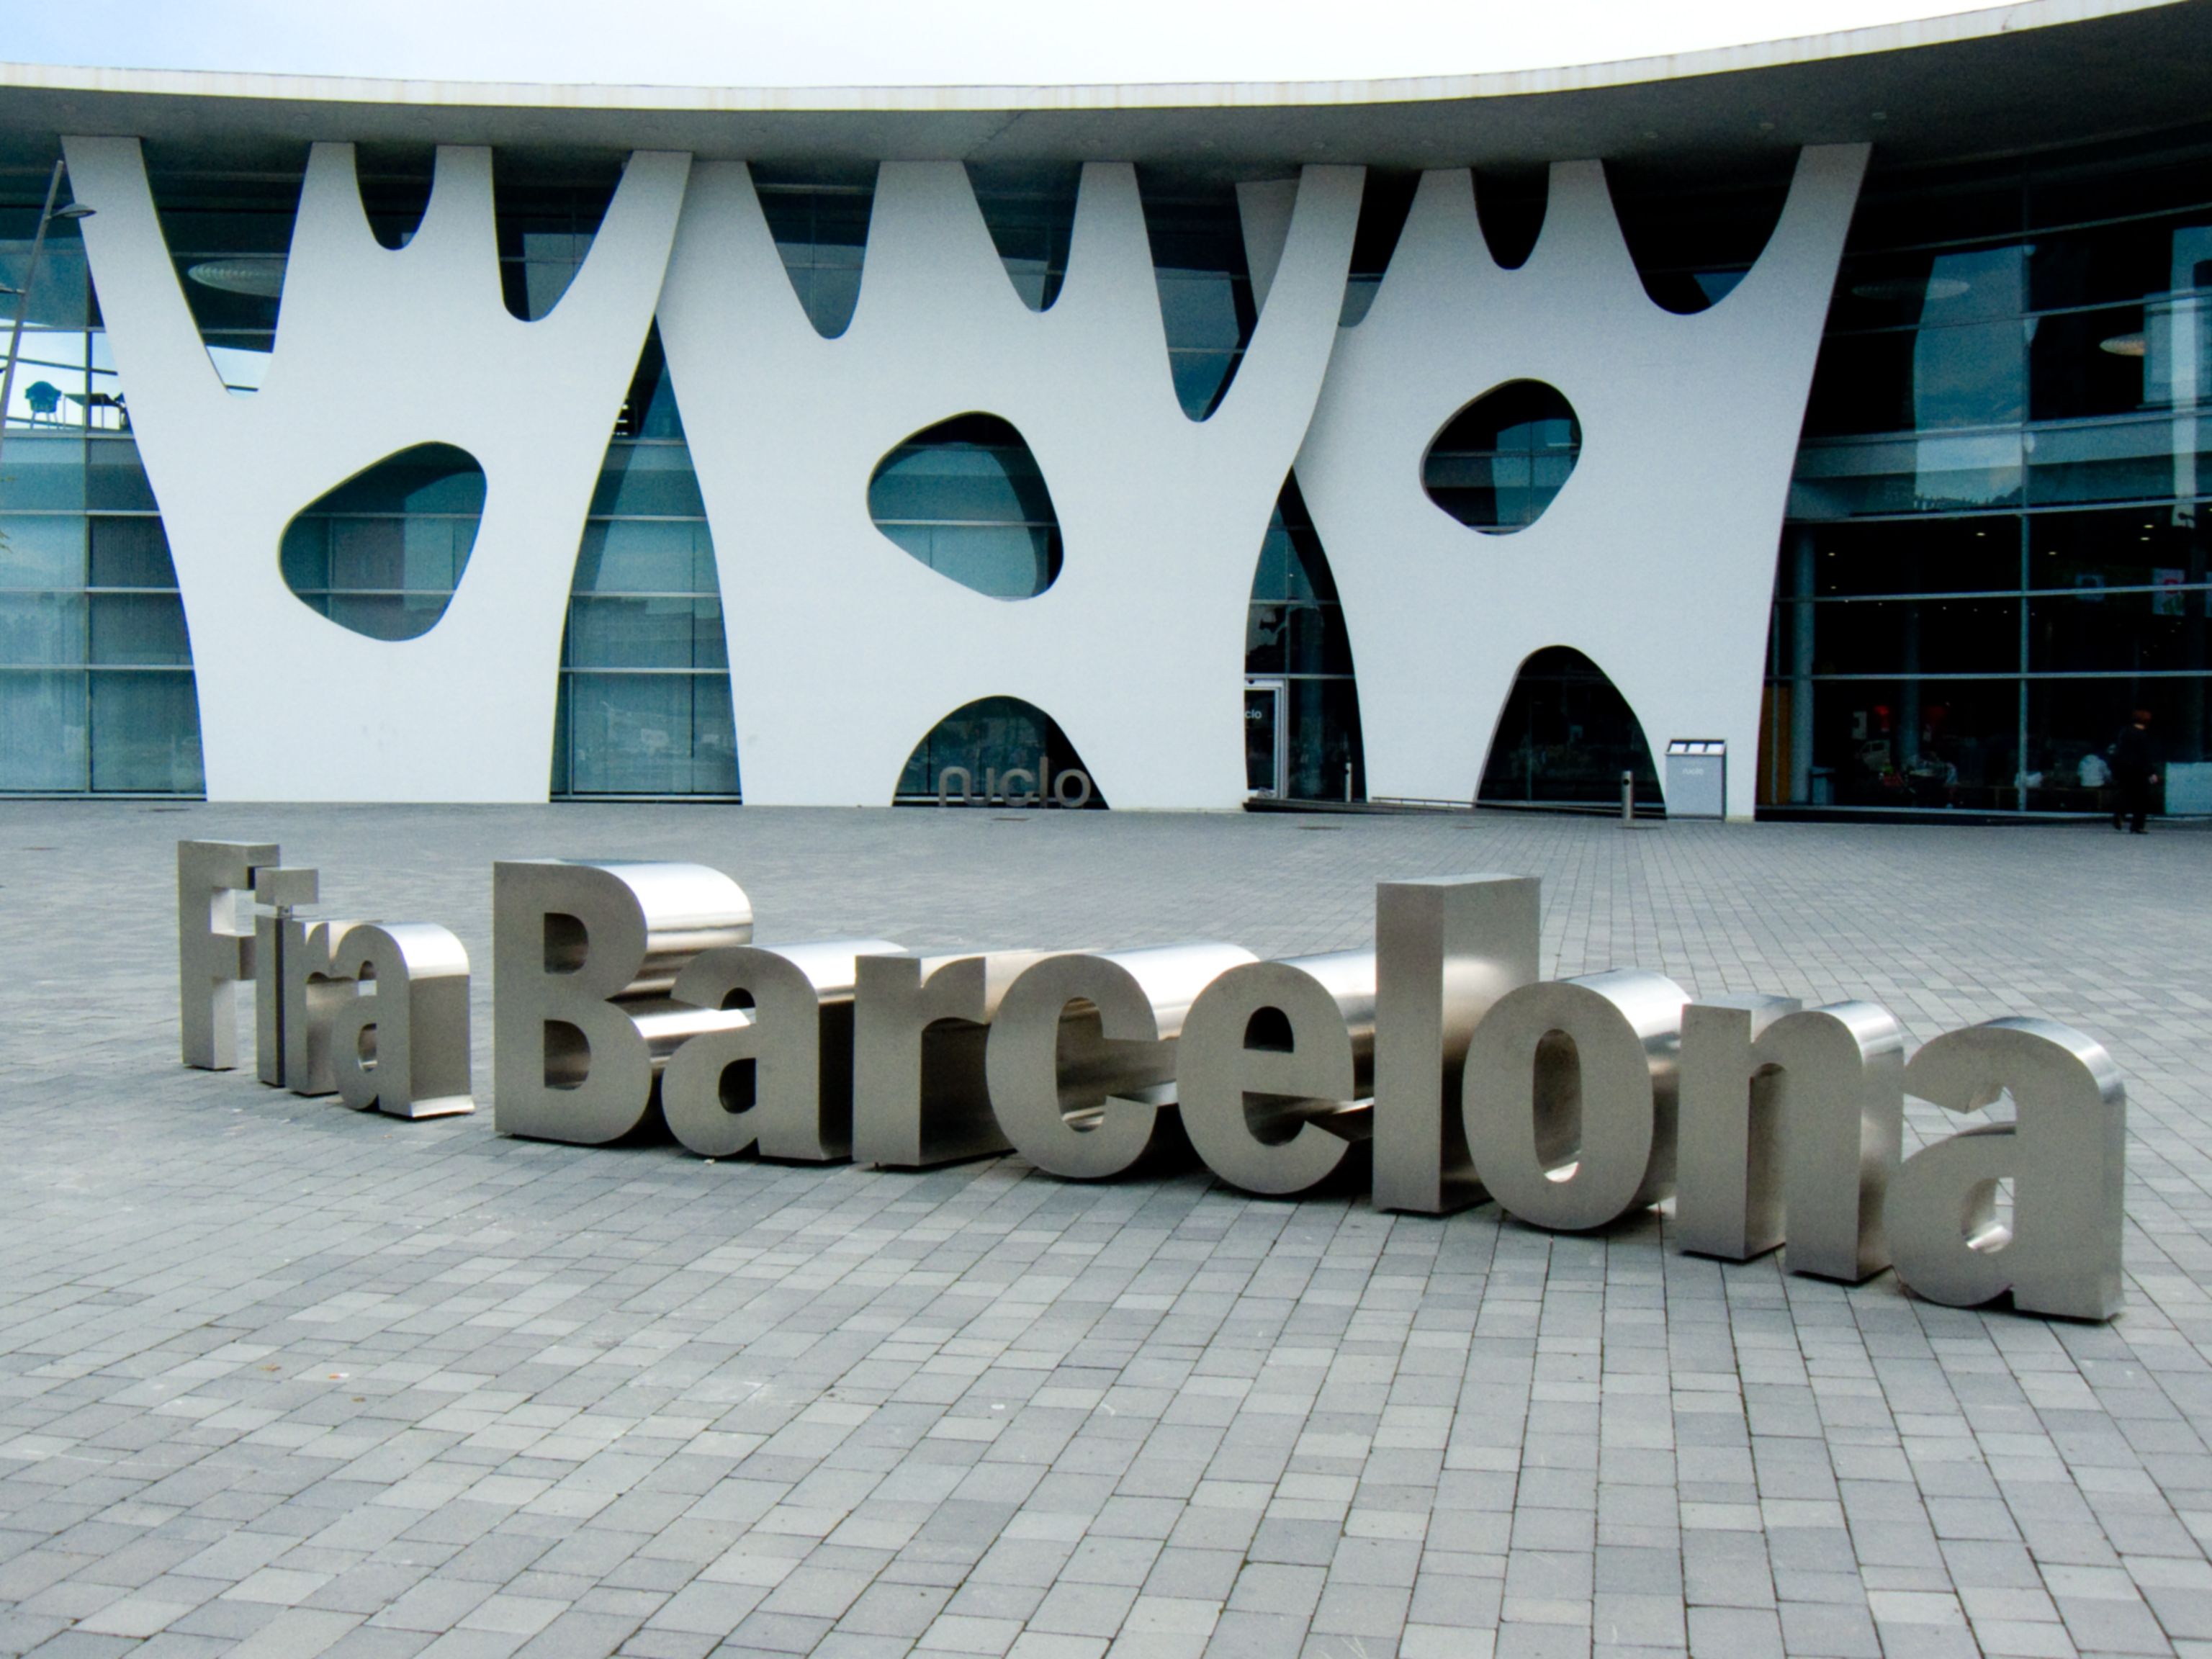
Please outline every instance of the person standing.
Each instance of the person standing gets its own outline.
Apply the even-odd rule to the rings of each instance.
[[[2146,833],[2146,817],[2150,807],[2152,790],[2160,781],[2158,750],[2148,729],[2153,717],[2149,710],[2139,708],[2133,712],[2130,724],[2122,730],[2111,749],[2111,768],[2118,794],[2113,822],[2116,831],[2124,829],[2138,835]]]

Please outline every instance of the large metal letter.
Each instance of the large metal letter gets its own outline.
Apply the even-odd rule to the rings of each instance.
[[[230,1069],[237,1064],[235,985],[255,976],[254,939],[235,928],[235,894],[252,889],[255,870],[280,862],[280,848],[271,843],[180,841],[177,846],[180,1047],[184,1065],[205,1069]]]
[[[265,908],[254,917],[256,1042],[258,1080],[274,1088],[287,1085],[286,1058],[289,1048],[285,1031],[285,988],[290,970],[286,954],[286,932],[295,907],[317,902],[319,874],[312,867],[289,868],[273,866],[254,870],[252,889],[256,905]]]
[[[2093,1320],[2110,1319],[2122,1309],[2125,1102],[2123,1082],[2108,1053],[2095,1040],[2062,1024],[2038,1018],[2005,1018],[1944,1034],[1923,1047],[1904,1069],[1905,1091],[1957,1114],[1979,1111],[2008,1091],[2016,1105],[2016,1121],[1972,1128],[1925,1147],[1904,1163],[1890,1186],[1886,1210],[1889,1243],[1897,1274],[1916,1294],[1950,1306],[1978,1305],[2010,1289],[2016,1309],[2033,1313]],[[1997,1183],[2008,1178],[2014,1185],[2012,1226],[2002,1226],[1996,1213]]]
[[[1538,972],[1540,884],[1538,878],[1498,873],[1378,884],[1376,893],[1378,975],[1374,1062],[1376,1087],[1373,1199],[1376,1208],[1444,1215],[1482,1199],[1456,1109],[1468,1045],[1480,1019],[1505,994],[1534,981]]]
[[[1846,1002],[1802,1012],[1785,998],[1747,998],[1737,1003],[1696,1004],[1683,1012],[1681,1117],[1676,1201],[1678,1235],[1682,1249],[1741,1261],[1788,1241],[1790,1271],[1856,1283],[1889,1263],[1881,1220],[1884,1191],[1897,1165],[1901,1137],[1903,1035],[1891,1014],[1868,1002]]]
[[[744,1023],[720,1011],[681,1007],[667,1000],[679,971],[702,951],[749,942],[751,906],[737,884],[718,871],[689,863],[592,863],[547,860],[495,864],[494,924],[495,1124],[499,1133],[589,1144],[614,1140],[640,1127],[650,1109],[654,1073],[681,1042],[698,1032]]]
[[[862,957],[856,964],[854,1158],[883,1167],[917,1169],[1010,1151],[990,1109],[985,1072],[986,1031],[1014,978],[1042,956],[1035,951],[1006,951],[980,955]]]
[[[1150,1148],[1160,1109],[1174,1098],[1175,1043],[1193,1002],[1208,983],[1231,967],[1256,961],[1251,951],[1228,944],[1194,942],[1097,955],[1068,954],[1048,957],[1024,971],[1007,991],[987,1040],[987,1069],[992,1111],[1017,1152],[1046,1172],[1081,1180],[1121,1174]]]
[[[1672,1190],[1680,1012],[1688,998],[1677,984],[1661,975],[1632,969],[1524,987],[1501,998],[1477,1028],[1467,1054],[1462,1102],[1466,1133],[1479,1177],[1503,1208],[1524,1221],[1555,1230],[1582,1231],[1604,1225],[1631,1209],[1656,1202]]]
[[[1176,1084],[1183,1127],[1201,1158],[1218,1177],[1248,1191],[1273,1196],[1301,1192],[1324,1180],[1341,1164],[1352,1140],[1372,1132],[1371,1085],[1377,963],[1373,952],[1341,953],[1234,966],[1211,981],[1191,1006],[1176,1046]]]
[[[331,1034],[336,1016],[360,996],[360,987],[340,972],[334,961],[338,943],[359,923],[345,920],[305,921],[291,916],[279,923],[282,982],[279,988],[285,1087],[301,1096],[322,1096],[337,1092],[339,1085],[332,1067]]]
[[[680,1003],[708,1009],[747,1008],[750,1017],[744,1025],[693,1036],[675,1051],[661,1077],[663,1115],[679,1142],[704,1158],[726,1158],[757,1146],[762,1157],[817,1163],[844,1159],[851,1152],[854,986],[859,957],[900,951],[902,945],[878,939],[726,948],[702,952],[677,977],[672,994]]]
[[[362,984],[363,993],[341,1006],[330,1022],[330,1063],[342,1100],[355,1110],[374,1107],[390,1116],[418,1119],[471,1112],[469,962],[461,941],[442,927],[422,923],[358,924],[347,930],[332,957],[333,971]]]

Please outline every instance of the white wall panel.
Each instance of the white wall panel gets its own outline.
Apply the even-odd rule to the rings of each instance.
[[[533,324],[514,319],[502,303],[488,149],[441,148],[429,205],[411,242],[396,252],[377,244],[360,202],[350,145],[317,144],[311,154],[291,248],[274,356],[260,391],[247,398],[226,392],[204,349],[167,252],[136,139],[98,137],[65,141],[76,199],[96,210],[82,230],[137,438],[164,517],[191,629],[210,799],[536,801],[547,796],[560,644],[574,561],[600,462],[649,325],[684,192],[688,155],[635,154],[584,264],[553,313]],[[434,441],[459,446],[483,465],[489,491],[472,556],[448,611],[426,635],[408,641],[371,641],[315,614],[284,586],[277,558],[283,528],[301,507],[345,479],[404,447]]]
[[[1174,392],[1143,213],[1133,168],[1102,163],[1085,167],[1065,283],[1051,308],[1030,313],[1009,283],[960,164],[886,163],[878,173],[859,305],[845,334],[823,340],[801,312],[743,165],[702,165],[694,175],[661,302],[660,325],[708,512],[721,574],[744,799],[757,803],[885,803],[911,750],[940,717],[986,695],[1024,697],[1057,720],[1115,806],[1227,807],[1244,796],[1241,691],[1247,605],[1261,539],[1325,372],[1358,216],[1360,169],[1307,168],[1255,333],[1225,400],[1204,422],[1188,419]],[[1039,461],[1064,534],[1065,565],[1051,589],[1027,600],[989,599],[929,571],[878,532],[867,513],[867,482],[884,454],[915,431],[969,410],[999,415],[1018,427]]]
[[[1522,268],[1501,270],[1484,243],[1468,170],[1425,174],[1381,288],[1363,322],[1342,332],[1297,470],[1344,604],[1358,672],[1369,790],[1373,796],[1472,799],[1511,683],[1529,653],[1553,644],[1581,649],[1613,678],[1657,752],[1669,737],[1720,737],[1730,743],[1729,814],[1751,813],[1765,646],[1778,535],[1808,391],[1836,269],[1869,152],[1863,145],[1804,150],[1784,213],[1762,256],[1738,288],[1707,312],[1676,316],[1650,301],[1626,250],[1599,162],[1555,164],[1541,237]],[[1461,408],[1499,384],[1524,377],[1554,385],[1575,407],[1583,431],[1579,464],[1545,514],[1519,532],[1491,536],[1464,526],[1428,499],[1421,472],[1429,443]]]

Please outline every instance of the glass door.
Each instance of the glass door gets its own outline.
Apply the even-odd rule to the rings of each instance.
[[[1287,725],[1285,716],[1285,682],[1278,678],[1255,678],[1247,680],[1244,704],[1244,723],[1248,790],[1255,797],[1279,799],[1285,793]]]

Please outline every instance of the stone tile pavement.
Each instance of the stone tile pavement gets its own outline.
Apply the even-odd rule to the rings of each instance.
[[[518,810],[264,808],[12,802],[0,819],[0,1653],[370,1659],[812,1655],[1464,1659],[1532,1655],[2212,1654],[2212,836],[2051,830],[1665,825],[1485,816],[1383,819],[775,811],[620,805]],[[1931,1308],[1882,1278],[1855,1291],[1672,1255],[1656,1214],[1594,1237],[1551,1237],[1476,1212],[1446,1221],[1378,1215],[1352,1191],[1293,1203],[1249,1200],[1189,1171],[1076,1187],[999,1159],[921,1176],[697,1161],[670,1145],[596,1151],[499,1140],[478,1117],[406,1125],[174,1064],[172,846],[181,836],[268,837],[321,870],[331,912],[445,921],[488,966],[490,859],[550,854],[697,858],[746,884],[765,940],[868,932],[919,945],[1136,944],[1211,934],[1276,954],[1364,944],[1377,878],[1502,868],[1544,877],[1547,972],[1643,964],[1706,993],[1757,989],[1887,1003],[1919,1038],[2001,1012],[2044,1012],[2102,1037],[2130,1087],[2130,1311],[2108,1328]],[[488,1092],[489,1001],[478,975],[478,1089]]]

